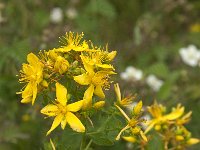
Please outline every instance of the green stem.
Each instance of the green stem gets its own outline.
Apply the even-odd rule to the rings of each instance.
[[[82,138],[81,145],[80,146],[80,150],[84,150],[86,138],[86,133],[84,131]]]
[[[91,144],[92,144],[92,140],[91,138],[85,149],[83,150],[88,150]]]

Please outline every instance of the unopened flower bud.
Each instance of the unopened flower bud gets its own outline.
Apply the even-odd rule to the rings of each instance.
[[[187,142],[188,145],[191,145],[196,144],[200,142],[200,140],[196,138],[190,138]]]
[[[155,130],[159,131],[161,129],[161,125],[156,125],[155,128]]]
[[[184,137],[180,135],[177,135],[176,138],[177,141],[183,141],[184,139]]]
[[[141,129],[139,127],[135,127],[131,130],[133,134],[138,134],[139,133]]]
[[[44,79],[49,79],[50,75],[46,73],[44,73],[43,76]]]
[[[69,67],[69,62],[67,60],[60,56],[58,56],[55,63],[54,68],[54,69],[60,73],[61,74],[65,73],[68,69]]]
[[[48,87],[48,82],[45,80],[44,79],[41,83],[42,86],[46,88]]]
[[[102,109],[100,108],[104,107],[105,103],[105,101],[98,101],[100,102],[97,102],[92,106],[96,109]]]

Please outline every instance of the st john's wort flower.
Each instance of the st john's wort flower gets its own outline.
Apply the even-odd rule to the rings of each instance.
[[[53,104],[49,104],[42,109],[41,112],[41,113],[46,115],[50,117],[55,117],[52,125],[50,129],[47,133],[47,135],[51,133],[59,124],[61,124],[61,128],[64,130],[66,125],[69,124],[69,125],[74,131],[79,132],[85,132],[85,128],[79,119],[74,113],[78,111],[82,108],[83,104],[83,100],[78,101],[70,104],[67,104],[68,99],[67,98],[67,89],[62,85],[58,83],[56,83],[56,96],[57,98],[55,103]]]
[[[24,83],[28,82],[28,83],[23,91],[19,92],[16,93],[18,94],[22,94],[22,98],[21,102],[23,103],[27,103],[32,102],[32,106],[34,104],[38,91],[38,86],[41,82],[43,79],[43,69],[44,65],[42,64],[37,56],[32,53],[31,53],[27,55],[27,58],[28,64],[25,64],[25,62],[22,66],[22,70],[20,70],[20,77],[19,82]]]

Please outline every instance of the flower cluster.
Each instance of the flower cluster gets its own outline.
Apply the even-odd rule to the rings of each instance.
[[[141,140],[145,142],[149,141],[147,139],[147,138],[144,133],[142,129],[142,127],[141,123],[144,123],[145,121],[146,120],[142,118],[142,105],[143,107],[142,101],[139,101],[133,108],[131,112],[132,117],[130,118],[124,111],[120,106],[124,107],[128,107],[132,102],[135,97],[135,94],[134,96],[130,96],[123,98],[121,96],[121,92],[118,84],[115,84],[114,86],[116,94],[117,100],[116,105],[115,103],[116,108],[120,111],[121,115],[126,119],[127,123],[127,125],[122,129],[121,130],[118,135],[117,134],[116,140],[119,140],[121,135],[123,132],[127,132],[126,133],[122,138],[127,141],[130,142],[134,143],[139,141]]]
[[[184,110],[185,108],[179,104],[178,104],[176,108],[172,108],[172,110],[170,113],[166,113],[166,107],[156,102],[153,102],[155,103],[151,106],[147,107],[148,111],[151,115],[152,116],[152,120],[148,121],[147,124],[148,126],[145,131],[145,134],[151,130],[153,127],[161,136],[163,140],[165,145],[165,149],[171,148],[176,149],[182,149],[186,148],[186,147],[197,143],[200,142],[200,140],[195,138],[193,138],[191,137],[191,133],[185,128],[184,124],[188,123],[191,118],[192,111],[191,113],[191,111],[185,114],[184,115]]]
[[[32,103],[33,106],[36,102],[41,102],[44,106],[40,112],[48,117],[54,117],[53,123],[47,133],[47,136],[60,125],[63,131],[68,124],[74,131],[82,133],[90,130],[86,123],[85,119],[89,120],[93,127],[93,123],[90,118],[94,114],[104,106],[106,97],[104,91],[109,89],[112,81],[111,81],[110,77],[115,74],[115,69],[112,65],[112,62],[116,55],[116,51],[109,52],[107,45],[103,48],[96,46],[90,41],[83,40],[83,33],[81,34],[70,32],[60,39],[63,46],[49,50],[40,51],[38,55],[31,53],[27,55],[27,63],[22,64],[22,68],[20,71],[20,76],[19,83],[26,83],[23,89],[16,94],[21,94],[22,98],[21,103]],[[111,118],[115,115],[119,115],[125,119],[126,123],[122,129],[118,127],[110,130],[120,130],[115,140],[123,139],[132,143],[138,143],[142,150],[150,139],[147,133],[154,128],[161,136],[165,144],[165,149],[172,147],[176,149],[182,149],[190,145],[198,143],[200,139],[192,138],[191,133],[183,126],[190,120],[191,112],[184,114],[184,107],[179,104],[176,108],[173,108],[171,112],[167,114],[166,112],[166,108],[156,102],[151,106],[147,107],[148,112],[152,115],[152,119],[148,120],[144,118],[145,109],[141,100],[137,103],[133,104],[133,100],[137,97],[134,95],[122,96],[119,84],[114,84],[114,88],[116,95],[115,107],[108,107],[112,112]],[[155,91],[159,90],[163,83],[163,82],[152,75],[147,78],[147,82]],[[130,67],[126,70],[128,78],[135,78],[135,80],[139,80],[142,76],[142,72],[134,68]],[[111,114],[106,109],[102,109],[104,113]],[[127,115],[125,109],[129,108],[131,110]],[[41,94],[43,101],[37,100]],[[23,116],[24,120],[28,120],[27,116]],[[139,75],[134,77],[134,72]],[[54,93],[55,97],[51,94]],[[86,133],[82,135],[87,135]]]
[[[41,110],[41,113],[47,116],[51,117],[55,117],[52,125],[50,129],[46,134],[50,134],[60,123],[63,130],[67,123],[74,130],[78,132],[84,132],[85,128],[80,119],[82,112],[87,111],[91,109],[97,109],[105,104],[103,100],[105,98],[104,89],[109,89],[111,83],[110,78],[111,75],[115,74],[114,67],[110,64],[116,55],[116,51],[108,52],[107,46],[103,49],[99,47],[95,46],[89,41],[82,40],[84,34],[76,34],[72,32],[68,32],[65,37],[61,38],[61,41],[64,45],[58,48],[46,51],[40,51],[37,57],[34,53],[28,54],[27,59],[28,63],[22,65],[22,69],[20,72],[20,82],[26,83],[25,88],[17,93],[22,95],[21,103],[30,103],[34,104],[37,97],[38,93],[42,93],[47,91],[56,93],[56,100],[48,99],[43,101],[47,101],[47,105]],[[77,92],[71,90],[73,86]],[[95,103],[93,99],[94,96],[96,96]],[[102,100],[98,101],[98,96]],[[67,84],[63,84],[64,81]],[[69,105],[68,102],[72,102]]]

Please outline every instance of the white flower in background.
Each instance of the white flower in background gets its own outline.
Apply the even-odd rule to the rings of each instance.
[[[120,75],[120,76],[123,80],[130,81],[137,81],[142,79],[143,73],[142,71],[131,66],[128,66],[125,71],[124,73],[123,71]]]
[[[155,91],[159,91],[159,90],[163,84],[163,81],[158,79],[155,75],[149,75],[146,80],[147,84]]]
[[[76,18],[78,14],[76,9],[72,7],[70,9],[69,7],[66,11],[66,16],[70,19],[75,19]]]
[[[196,46],[192,45],[190,45],[186,48],[181,48],[179,51],[181,57],[184,63],[188,65],[193,67],[197,66],[200,60],[200,50],[197,49]]]
[[[59,23],[62,22],[63,18],[63,12],[61,8],[57,7],[55,8],[54,8],[51,10],[50,17],[51,22],[55,23]]]

